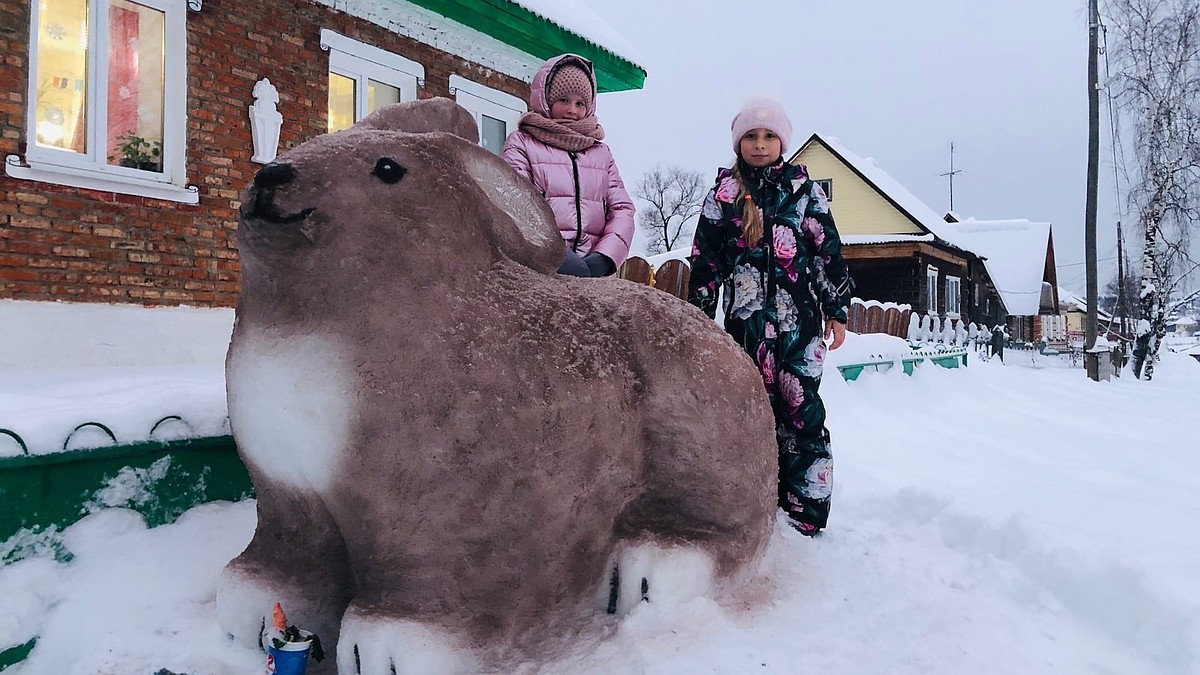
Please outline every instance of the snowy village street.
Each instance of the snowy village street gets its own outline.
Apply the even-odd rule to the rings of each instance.
[[[1200,666],[1200,535],[1194,525],[1200,518],[1200,458],[1195,451],[1194,416],[1200,396],[1200,363],[1167,352],[1154,382],[1127,377],[1094,384],[1079,369],[1030,367],[1010,351],[1007,365],[973,360],[966,369],[919,368],[914,375],[867,373],[854,382],[825,378],[837,461],[836,506],[829,531],[810,541],[780,526],[763,567],[746,596],[668,607],[643,605],[618,624],[601,618],[599,631],[559,660],[531,673],[672,673],[1009,674],[1014,673],[1193,674]],[[29,660],[10,669],[16,675],[177,672],[214,674],[259,672],[263,655],[230,644],[216,624],[214,602],[218,571],[247,544],[255,524],[253,502],[202,505],[171,525],[146,530],[137,513],[115,508],[89,516],[68,530],[64,540],[75,557],[69,565],[38,557],[0,568],[0,634],[13,641],[42,636]],[[877,349],[879,343],[852,335],[842,354],[831,354],[831,367]]]
[[[706,0],[0,0],[0,539],[0,675],[1200,675],[1200,0],[962,0],[720,3]]]

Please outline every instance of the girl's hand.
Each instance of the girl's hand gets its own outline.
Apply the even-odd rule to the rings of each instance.
[[[825,320],[825,331],[824,336],[825,340],[833,339],[829,346],[829,350],[835,350],[843,344],[846,334],[846,325],[832,319]]]

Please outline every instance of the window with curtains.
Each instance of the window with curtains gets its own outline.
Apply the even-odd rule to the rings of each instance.
[[[15,177],[194,202],[195,192],[184,189],[186,114],[186,2],[182,0],[55,0],[32,3],[26,162],[23,166],[9,158],[5,170]]]
[[[947,316],[956,316],[960,315],[961,308],[960,304],[961,292],[961,278],[954,276],[947,276],[945,283],[945,311]]]
[[[516,130],[520,117],[528,110],[525,102],[517,97],[456,75],[451,75],[449,79],[450,87],[457,103],[470,112],[479,128],[481,146],[495,154],[499,154],[509,133]]]
[[[330,51],[329,66],[328,131],[333,132],[348,128],[374,110],[388,104],[416,100],[418,84],[424,79],[424,67],[412,60],[353,39],[324,28],[321,32],[321,47]]]

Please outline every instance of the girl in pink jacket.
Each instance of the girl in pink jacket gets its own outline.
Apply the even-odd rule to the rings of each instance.
[[[596,83],[592,62],[577,55],[565,54],[548,60],[534,77],[531,87],[530,111],[520,118],[518,129],[507,137],[502,154],[505,161],[537,187],[550,205],[568,251],[559,273],[595,277],[611,275],[627,258],[634,229],[634,206],[625,188],[609,147],[601,142],[605,133],[595,117]]]

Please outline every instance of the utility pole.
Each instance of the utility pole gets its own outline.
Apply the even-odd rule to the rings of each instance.
[[[1129,310],[1126,294],[1125,267],[1125,257],[1123,247],[1123,240],[1122,223],[1118,219],[1117,226],[1118,274],[1117,280],[1119,289],[1117,294],[1116,311],[1120,313],[1120,331],[1122,337],[1130,335],[1130,328],[1127,315]]]
[[[940,174],[940,176],[949,176],[949,207],[950,211],[954,211],[953,192],[953,179],[956,174],[961,172],[961,170],[954,170],[954,142],[952,141],[950,145],[950,171],[946,173]]]
[[[1089,0],[1089,41],[1088,74],[1089,129],[1085,221],[1085,251],[1087,298],[1088,305],[1085,321],[1085,353],[1095,346],[1097,335],[1098,272],[1097,265],[1097,210],[1099,131],[1098,35],[1099,24],[1098,0]],[[1099,367],[1089,367],[1084,369],[1092,380],[1099,380]]]

